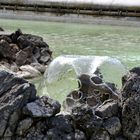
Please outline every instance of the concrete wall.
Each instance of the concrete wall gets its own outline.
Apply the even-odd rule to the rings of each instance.
[[[119,9],[128,10],[135,10],[140,11],[140,0],[0,0],[0,4],[11,4],[26,5],[30,5],[47,6],[56,6],[65,7],[72,8],[70,7],[79,8],[87,8],[88,10],[88,8],[92,9],[90,8],[107,9],[117,9],[121,10]]]

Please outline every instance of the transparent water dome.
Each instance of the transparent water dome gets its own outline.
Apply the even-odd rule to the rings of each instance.
[[[77,88],[78,88],[77,79],[76,77],[79,75],[84,74],[88,74],[92,76],[93,74],[97,69],[98,68],[103,75],[103,79],[108,82],[112,82],[119,86],[120,88],[121,84],[121,77],[126,73],[126,69],[125,67],[118,59],[109,57],[110,56],[89,56],[71,55],[63,55],[54,59],[49,66],[44,75],[44,85],[43,87],[47,86],[46,87],[47,93],[53,98],[54,98],[62,102],[68,93],[73,90]]]

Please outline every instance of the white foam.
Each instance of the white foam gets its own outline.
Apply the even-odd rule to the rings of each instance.
[[[117,77],[121,79],[121,78],[124,74],[126,71],[125,67],[124,66],[118,59],[109,57],[107,56],[88,56],[70,55],[63,55],[54,59],[51,63],[46,71],[44,76],[48,83],[52,83],[52,82],[56,81],[71,69],[75,71],[75,73],[77,76],[81,74],[87,74],[91,75],[95,72],[97,68],[99,68],[103,74],[105,80],[109,80],[114,78],[110,76],[112,72],[112,76],[114,76],[118,75]],[[111,82],[114,82],[112,79]]]

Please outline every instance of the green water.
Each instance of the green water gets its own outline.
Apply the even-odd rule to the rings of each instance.
[[[4,28],[5,30],[9,31],[13,31],[17,29],[17,28],[21,28],[22,29],[24,33],[31,33],[39,35],[43,37],[53,51],[53,55],[54,57],[58,56],[62,54],[69,54],[90,55],[105,55],[115,57],[119,59],[130,68],[137,65],[138,67],[140,60],[140,28],[136,27],[132,27],[108,26],[96,25],[74,24],[63,23],[47,22],[26,21],[20,20],[4,20],[0,19],[0,26]]]
[[[81,24],[72,24],[64,23],[46,22],[32,21],[16,20],[6,20],[0,19],[0,27],[2,27],[7,31],[13,32],[14,31],[18,28],[19,28],[25,33],[29,33],[39,35],[43,37],[44,39],[49,45],[53,53],[54,58],[57,56],[64,54],[86,55],[95,55],[104,56],[104,55],[118,58],[123,64],[127,66],[128,70],[129,69],[135,66],[139,66],[140,62],[140,28],[136,27],[116,26],[91,25]]]

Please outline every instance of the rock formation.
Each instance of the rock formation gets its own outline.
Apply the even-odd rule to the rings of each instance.
[[[1,27],[0,26],[0,31],[4,31],[5,30]]]
[[[92,140],[124,140],[128,139],[133,140],[140,140],[140,106],[140,87],[139,89],[140,81],[140,67],[136,67],[132,69],[127,74],[122,77],[122,88],[120,92],[113,83],[103,82],[102,77],[97,74],[92,77],[88,75],[84,74],[78,77],[79,81],[79,90],[75,90],[70,93],[67,97],[64,103],[64,107],[66,111],[70,112],[73,118],[76,128],[84,132],[87,139]],[[112,94],[115,95],[116,96],[112,96]]]
[[[5,70],[9,70],[13,73],[17,74],[19,76],[26,78],[31,78],[39,76],[45,71],[47,65],[51,62],[52,58],[52,52],[51,52],[47,43],[43,41],[43,38],[35,35],[27,34],[23,34],[20,29],[15,32],[16,33],[8,34],[7,34],[3,32],[0,35],[0,64],[2,68],[5,67]]]
[[[46,136],[49,125],[46,124],[50,121],[47,119],[52,119],[55,115],[56,114],[60,112],[60,108],[61,106],[58,102],[51,99],[47,97],[37,97],[36,92],[34,85],[33,85],[25,80],[18,77],[15,77],[14,75],[4,71],[0,71],[0,106],[1,104],[0,111],[0,139],[6,140],[19,139],[33,139],[37,140],[45,138]]]
[[[122,88],[120,92],[115,88],[113,84],[109,83],[103,83],[119,96],[115,99],[108,95],[111,91],[102,92],[101,87],[94,90],[93,86],[89,91],[90,85],[87,84],[85,88],[81,88],[77,91],[72,91],[68,96],[65,102],[66,104],[65,109],[69,108],[67,113],[65,110],[61,113],[61,105],[56,101],[45,96],[39,97],[36,95],[36,91],[34,85],[21,78],[17,77],[10,73],[4,71],[0,71],[0,139],[3,140],[128,140],[139,140],[140,138],[140,83],[140,66],[129,71],[122,79]],[[95,82],[93,83],[100,84],[104,82],[100,79],[93,77],[90,79]],[[73,102],[73,106],[69,107]],[[102,96],[105,94],[104,99]]]

